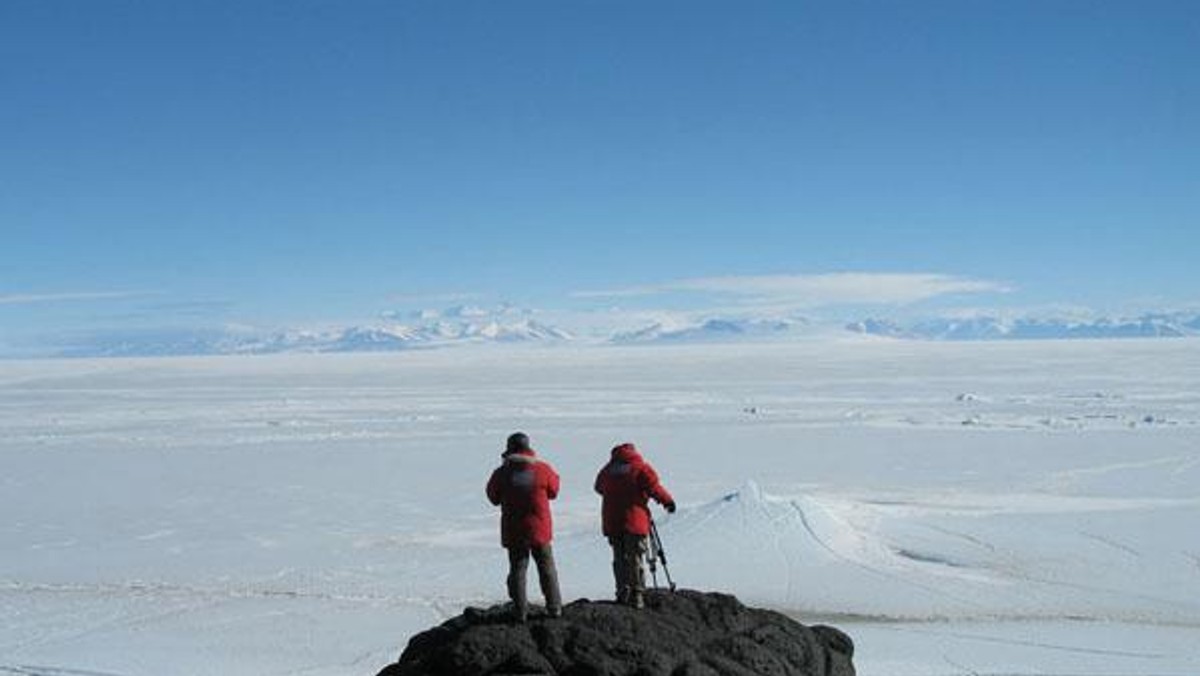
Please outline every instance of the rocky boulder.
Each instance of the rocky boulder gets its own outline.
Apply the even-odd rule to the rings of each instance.
[[[644,610],[636,610],[610,602],[576,601],[566,606],[560,619],[534,613],[525,624],[514,623],[502,605],[487,610],[468,608],[463,614],[412,638],[397,663],[386,667],[378,676],[495,676],[517,674],[583,676],[854,676],[852,640],[839,630],[825,626],[805,626],[777,612],[746,607],[731,595],[682,590],[675,592],[651,591]]]

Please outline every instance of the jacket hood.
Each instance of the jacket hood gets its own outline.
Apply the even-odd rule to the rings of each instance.
[[[611,460],[628,463],[639,461],[641,457],[637,449],[633,443],[624,443],[617,446],[612,449]]]

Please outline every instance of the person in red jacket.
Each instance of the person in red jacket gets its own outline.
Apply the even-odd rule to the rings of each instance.
[[[562,602],[551,545],[552,535],[552,519],[549,502],[557,497],[561,480],[551,465],[537,457],[526,434],[518,432],[508,436],[503,464],[492,473],[486,489],[487,497],[492,504],[501,507],[501,544],[507,550],[510,565],[507,587],[515,618],[523,622],[527,615],[526,572],[531,555],[536,563],[541,590],[545,599],[547,612],[552,618],[561,615]]]
[[[642,457],[632,442],[613,447],[610,461],[601,469],[593,487],[602,497],[603,532],[613,549],[613,566],[617,602],[640,608],[644,606],[645,574],[641,562],[647,551],[646,537],[650,531],[651,519],[647,501],[651,498],[663,505],[669,513],[674,513],[676,506],[671,494],[662,485],[656,472]]]

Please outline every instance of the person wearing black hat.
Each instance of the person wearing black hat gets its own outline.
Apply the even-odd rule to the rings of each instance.
[[[557,497],[561,479],[550,464],[539,458],[531,446],[527,435],[518,431],[508,437],[502,465],[493,472],[486,488],[487,497],[492,504],[501,507],[501,544],[507,550],[510,564],[507,586],[515,618],[523,623],[528,613],[526,575],[529,559],[533,558],[537,567],[541,590],[545,599],[547,612],[552,618],[561,615],[562,604],[556,568],[551,546],[553,527],[549,501]]]

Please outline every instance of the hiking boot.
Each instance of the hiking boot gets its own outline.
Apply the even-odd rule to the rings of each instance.
[[[629,604],[632,608],[637,609],[641,609],[645,608],[644,596],[640,593],[636,593],[632,594],[629,600]]]
[[[562,617],[563,612],[561,607],[556,606],[552,607],[547,607],[546,613],[549,618],[558,618]]]

